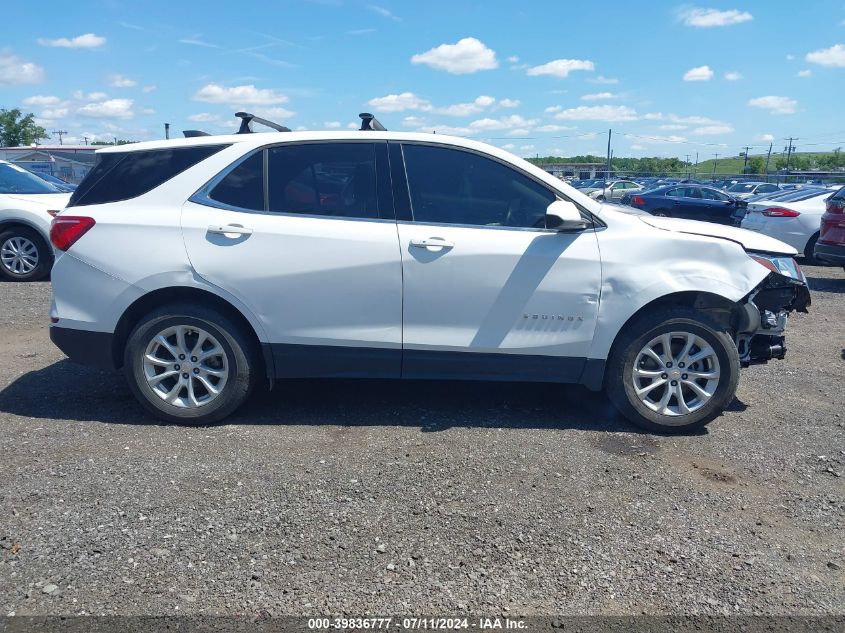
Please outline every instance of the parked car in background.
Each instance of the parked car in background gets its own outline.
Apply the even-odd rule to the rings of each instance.
[[[296,377],[358,377],[572,382],[607,391],[612,402],[636,424],[660,432],[690,431],[715,418],[733,401],[741,366],[785,356],[784,333],[789,312],[806,309],[810,294],[788,244],[732,227],[615,212],[533,165],[501,149],[461,137],[373,130],[242,134],[139,143],[100,150],[98,162],[54,221],[51,236],[58,253],[52,274],[51,339],[74,360],[105,367],[123,367],[131,390],[147,410],[168,421],[202,425],[223,419],[246,401],[257,382]],[[341,195],[322,195],[328,182],[330,191],[340,182]]]
[[[682,184],[666,186],[646,191],[626,195],[622,199],[622,203],[645,211],[655,216],[675,217],[713,222],[719,224],[734,225],[733,216],[738,209],[744,207],[745,203],[736,199],[717,189],[699,185]]]
[[[826,200],[826,210],[821,219],[820,232],[815,248],[814,253],[817,260],[828,263],[845,266],[845,187],[843,187]]]
[[[32,173],[49,183],[53,185],[62,192],[73,192],[77,187],[77,185],[65,182],[64,180],[52,175],[33,171]]]
[[[604,179],[583,179],[579,180],[574,180],[567,184],[579,190],[601,188],[605,186],[606,180]]]
[[[48,277],[53,261],[53,252],[49,239],[51,219],[67,204],[70,196],[32,173],[12,163],[0,160],[0,278],[11,281],[34,281]]]
[[[737,208],[733,217],[735,226],[741,226],[741,222],[746,215],[748,206],[752,205],[756,208],[764,208],[771,205],[775,202],[780,200],[787,201],[801,200],[810,197],[808,194],[814,191],[820,193],[824,193],[826,189],[816,186],[804,186],[799,189],[783,189],[774,192],[758,194],[749,198],[745,199],[746,205]]]
[[[811,264],[821,263],[815,258],[814,249],[819,236],[821,219],[826,209],[825,201],[835,193],[826,189],[793,190],[790,196],[783,196],[776,200],[761,200],[748,204],[745,216],[741,222],[741,227],[768,235],[791,245]]]
[[[738,182],[726,188],[726,192],[735,197],[741,199],[748,198],[755,195],[774,192],[780,189],[779,185],[773,183],[759,182]]]
[[[608,181],[601,181],[600,185],[588,188],[583,188],[580,190],[601,203],[605,201],[612,202],[620,201],[627,194],[633,193],[646,190],[643,186],[631,180],[610,180]]]

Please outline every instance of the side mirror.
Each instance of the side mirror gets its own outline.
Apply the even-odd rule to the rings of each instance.
[[[589,225],[587,221],[583,219],[580,212],[573,202],[567,201],[556,200],[547,207],[546,216],[546,227],[561,232],[574,232],[586,230]]]

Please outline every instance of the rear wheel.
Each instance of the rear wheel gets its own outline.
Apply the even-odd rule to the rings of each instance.
[[[52,266],[52,251],[46,242],[37,231],[26,227],[15,227],[0,231],[0,277],[12,281],[37,281],[47,277]]]
[[[807,265],[814,265],[819,266],[824,265],[824,262],[815,257],[814,250],[819,237],[819,233],[817,233],[811,237],[804,250],[804,260]]]
[[[660,217],[670,217],[670,215],[668,211],[661,209],[659,209],[652,212],[652,215]]]
[[[722,413],[734,398],[739,376],[740,364],[737,350],[730,334],[704,314],[691,308],[669,308],[645,314],[627,327],[614,346],[609,359],[605,385],[608,396],[622,414],[639,426],[652,431],[667,433],[686,432],[700,428]]]
[[[196,425],[209,424],[222,420],[237,409],[246,399],[254,386],[258,365],[251,341],[242,330],[228,318],[214,310],[204,307],[175,305],[159,309],[143,318],[130,335],[124,353],[124,370],[130,388],[138,400],[149,412],[165,421]]]

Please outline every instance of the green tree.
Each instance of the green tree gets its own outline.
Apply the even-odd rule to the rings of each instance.
[[[747,166],[746,173],[753,174],[761,174],[763,171],[765,166],[765,162],[763,158],[759,156],[752,156],[754,157],[749,157]]]
[[[40,139],[49,138],[45,129],[34,122],[34,116],[31,112],[23,117],[21,109],[15,108],[10,110],[0,109],[0,146],[8,147],[29,145]]]

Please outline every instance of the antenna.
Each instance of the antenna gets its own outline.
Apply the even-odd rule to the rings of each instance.
[[[241,119],[240,127],[237,134],[242,134],[253,133],[252,123],[255,122],[280,132],[292,132],[289,128],[262,118],[250,113],[242,112],[236,112],[235,116]]]
[[[373,114],[369,113],[360,113],[359,116],[362,121],[360,131],[387,131],[387,129],[377,120]]]

